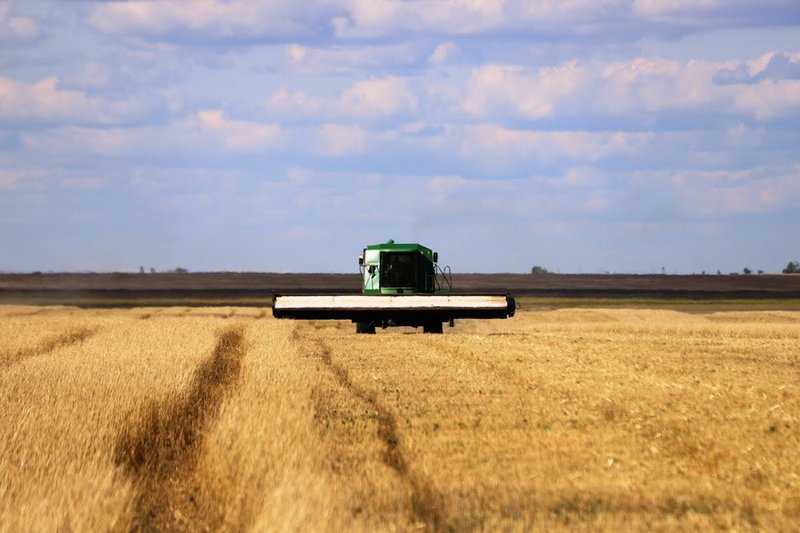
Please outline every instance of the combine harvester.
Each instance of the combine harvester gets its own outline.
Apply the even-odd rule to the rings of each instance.
[[[391,240],[385,243],[367,246],[359,258],[359,263],[362,280],[362,295],[274,295],[273,300],[273,316],[277,318],[350,320],[356,324],[356,332],[374,334],[376,327],[406,326],[421,327],[425,333],[442,333],[445,321],[453,328],[455,319],[503,319],[513,316],[515,311],[515,299],[508,295],[483,295],[453,294],[449,266],[442,269],[438,266],[438,254],[419,244],[399,244]]]

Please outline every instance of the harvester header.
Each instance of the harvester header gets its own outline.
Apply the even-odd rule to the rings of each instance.
[[[448,322],[452,328],[455,318],[508,318],[515,314],[515,301],[510,295],[464,294],[453,294],[450,268],[438,266],[438,254],[429,248],[416,243],[397,243],[390,239],[385,243],[366,246],[358,259],[362,282],[362,295],[275,295],[273,299],[273,315],[277,318],[350,320],[356,323],[357,333],[375,333],[375,327],[405,326],[420,327],[427,333],[443,333],[442,323]]]

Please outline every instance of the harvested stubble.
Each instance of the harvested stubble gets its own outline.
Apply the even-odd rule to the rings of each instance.
[[[800,518],[800,416],[800,312],[687,314],[668,311],[580,309],[542,312],[526,311],[507,321],[464,322],[440,336],[416,334],[410,329],[386,330],[374,336],[356,336],[350,323],[276,321],[253,309],[219,308],[91,311],[0,307],[0,529],[255,530],[518,529],[792,529]]]

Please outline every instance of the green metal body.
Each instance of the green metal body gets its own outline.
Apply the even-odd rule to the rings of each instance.
[[[442,287],[451,285],[444,272],[440,271],[436,265],[437,255],[431,249],[416,243],[398,243],[391,240],[385,243],[366,246],[359,258],[363,283],[362,287],[363,293],[373,295],[379,294],[388,295],[450,292]],[[437,277],[437,272],[441,272],[446,283],[440,283]]]

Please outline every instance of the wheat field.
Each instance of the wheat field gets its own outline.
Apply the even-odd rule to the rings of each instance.
[[[526,310],[505,321],[462,321],[443,335],[425,335],[407,327],[357,337],[348,322],[301,322],[273,320],[268,310],[245,308],[141,308],[120,310],[3,306],[0,317],[0,531],[295,530],[465,531],[480,530],[794,530],[800,520],[800,311],[682,313],[665,310],[600,309]]]

